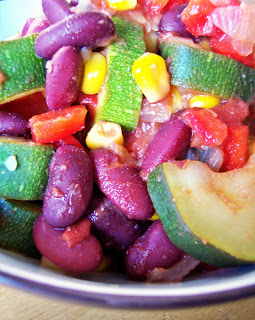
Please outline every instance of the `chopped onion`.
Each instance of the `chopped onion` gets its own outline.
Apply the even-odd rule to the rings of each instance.
[[[254,22],[255,18],[255,3],[250,2],[250,3],[246,2],[242,2],[240,6],[241,12],[241,19],[237,29],[233,37],[234,38],[240,40],[246,41],[247,42],[249,41],[254,43],[255,41],[255,26]]]
[[[241,11],[240,6],[231,6],[227,7],[221,7],[215,8],[211,15],[207,18],[211,20],[214,25],[220,29],[225,33],[231,37],[233,37],[238,28],[239,22],[240,24],[241,15]]]
[[[200,261],[190,256],[185,254],[178,262],[169,268],[168,269],[160,268],[155,268],[147,274],[147,281],[152,282],[160,281],[176,283],[174,282],[181,282],[184,277],[197,267],[200,262]]]
[[[199,149],[198,148],[190,147],[189,147],[186,152],[185,158],[193,161],[199,161],[199,151],[198,151]]]
[[[223,162],[224,152],[218,147],[212,147],[204,146],[203,148],[199,150],[199,160],[202,162],[207,164],[210,168],[212,170],[216,172],[218,172],[221,167]]]
[[[232,44],[234,48],[239,54],[243,56],[247,56],[252,53],[255,41],[255,26],[254,22],[255,18],[255,3],[242,2],[240,6],[217,7],[208,18],[214,25],[220,29],[226,34],[232,38]]]
[[[194,161],[199,161],[207,164],[211,170],[217,172],[219,171],[221,167],[223,162],[224,152],[218,147],[201,146],[203,147],[200,149],[192,147],[188,148],[186,153],[185,158]]]
[[[137,160],[129,153],[125,147],[117,143],[113,142],[107,147],[115,154],[118,155],[121,161],[126,165],[133,167],[133,168],[137,169],[139,168]]]
[[[140,117],[141,121],[148,122],[152,122],[163,123],[169,119],[171,115],[171,98],[168,94],[167,97],[162,100],[159,101],[154,103],[150,103],[145,97],[143,100],[143,102],[140,114]]]

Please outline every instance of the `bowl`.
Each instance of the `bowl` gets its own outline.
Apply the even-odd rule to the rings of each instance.
[[[225,302],[237,299],[249,297],[255,294],[255,266],[250,266],[218,270],[197,276],[189,276],[181,283],[164,284],[158,283],[142,283],[127,280],[124,276],[108,273],[92,273],[88,275],[80,277],[72,276],[49,269],[40,266],[40,262],[31,258],[27,258],[0,248],[0,281],[4,284],[14,286],[23,290],[31,290],[35,293],[50,295],[72,301],[76,303],[81,303],[91,305],[97,305],[101,307],[109,307],[137,309],[159,309],[192,307]]]
[[[0,250],[0,279],[1,283],[26,290],[31,290],[36,293],[41,293],[55,296],[73,301],[79,303],[91,304],[103,307],[130,308],[144,308],[149,309],[176,308],[198,306],[244,298],[255,294],[255,266],[250,266],[228,269],[223,269],[199,275],[188,276],[183,282],[170,284],[150,283],[140,283],[127,280],[124,276],[108,273],[93,273],[83,277],[72,276],[41,267],[39,261],[29,258],[1,249]],[[27,18],[39,16],[41,13],[41,0],[11,0],[9,1],[0,1],[0,40],[3,40],[22,29]],[[11,18],[15,15],[15,19]]]

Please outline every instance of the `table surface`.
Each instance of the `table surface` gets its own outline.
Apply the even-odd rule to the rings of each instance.
[[[24,291],[4,285],[0,285],[0,319],[37,320],[78,320],[82,319],[91,320],[167,320],[255,320],[255,297],[211,306],[178,310],[154,310],[150,311],[142,310],[128,310],[110,309],[76,304],[65,301],[44,296]]]

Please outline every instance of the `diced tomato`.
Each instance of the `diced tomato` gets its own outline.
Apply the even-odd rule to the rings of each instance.
[[[226,124],[218,119],[216,113],[208,109],[193,108],[189,108],[181,114],[182,118],[188,126],[190,126],[195,134],[199,139],[199,143],[201,146],[201,138],[204,145],[213,146],[221,145],[225,139],[227,135],[227,128]]]
[[[86,218],[81,220],[66,228],[62,236],[62,238],[66,243],[68,248],[72,248],[73,247],[90,236],[91,222],[88,218]]]
[[[26,119],[30,119],[32,116],[47,112],[48,111],[48,107],[46,103],[46,100],[44,96],[41,92],[37,92],[28,96],[12,101],[1,106],[1,110],[2,110],[23,115]]]
[[[138,124],[138,125],[134,131],[127,133],[126,137],[125,138],[125,146],[129,153],[136,159],[137,159],[139,164],[141,164],[145,150],[161,126],[162,124],[153,122],[155,123],[144,122],[140,120]]]
[[[183,11],[181,15],[181,19],[185,24],[187,28],[195,37],[204,36],[212,36],[216,35],[217,31],[217,27],[208,18],[212,13],[216,7],[225,6],[229,6],[240,5],[240,0],[219,0],[215,1],[209,0],[190,0],[188,5]]]
[[[248,144],[249,128],[245,125],[240,124],[238,125],[234,125],[228,126],[228,134],[226,139],[223,144],[224,158],[223,164],[220,171],[226,171],[244,167],[247,160],[248,152]]]
[[[144,15],[148,15],[152,17],[160,13],[163,8],[165,7],[168,2],[168,0],[137,0],[137,2],[140,6],[141,10],[146,14]]]
[[[213,51],[217,53],[222,54],[231,58],[235,59],[244,64],[254,68],[255,66],[255,51],[247,56],[243,56],[238,53],[234,48],[232,42],[232,38],[222,32],[218,32],[216,36],[210,38],[210,41]]]
[[[188,4],[188,0],[169,0],[165,6],[161,11],[162,14],[164,14],[169,10],[177,6],[185,4]]]
[[[196,37],[198,37],[202,35],[210,35],[214,33],[215,31],[215,27],[210,22],[207,18],[213,11],[216,7],[212,4],[210,0],[190,0],[188,5],[183,11],[181,15],[181,18],[188,30],[190,32]]]
[[[244,101],[240,100],[230,100],[225,103],[217,106],[212,109],[217,115],[218,119],[219,119],[228,125],[239,124],[241,124],[244,119],[249,115],[249,108],[247,104]]]
[[[71,135],[72,136],[67,137],[57,141],[55,144],[57,147],[64,145],[73,145],[82,149],[85,151],[85,149],[79,141]]]
[[[72,106],[61,110],[49,111],[40,115],[36,115],[30,118],[29,122],[31,127],[32,137],[35,142],[46,143],[54,142],[68,137],[78,131],[82,130],[85,126],[85,119],[87,112],[86,107],[82,106]]]

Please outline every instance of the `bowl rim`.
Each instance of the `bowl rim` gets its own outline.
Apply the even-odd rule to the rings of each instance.
[[[192,307],[220,303],[248,297],[255,295],[255,266],[249,266],[222,270],[218,272],[209,273],[201,279],[191,279],[182,283],[166,284],[158,284],[140,283],[124,280],[119,283],[117,278],[111,283],[85,278],[72,277],[68,275],[62,274],[56,271],[40,267],[39,261],[21,256],[0,248],[0,281],[7,285],[45,295],[52,296],[78,303],[103,307],[112,307],[134,309],[162,309]]]

